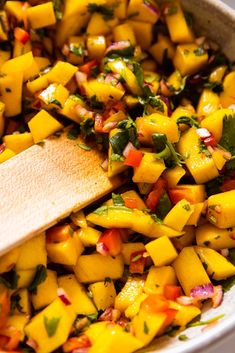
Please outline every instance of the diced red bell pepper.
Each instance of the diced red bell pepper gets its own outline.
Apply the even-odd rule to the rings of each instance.
[[[181,297],[181,288],[180,286],[172,285],[165,285],[164,290],[164,296],[169,300],[173,300],[173,301],[177,299],[180,295]]]
[[[213,147],[216,146],[217,143],[214,136],[212,134],[211,136],[203,140],[204,144],[208,147],[209,146]]]
[[[165,321],[163,325],[163,331],[164,333],[165,329],[171,325],[178,311],[175,309],[167,309],[165,312],[165,313],[167,316]]]
[[[138,209],[138,200],[134,198],[130,198],[128,197],[124,199],[125,207],[133,209]]]
[[[149,194],[147,198],[146,203],[147,206],[151,211],[155,212],[159,201],[164,192],[167,185],[167,183],[163,178],[159,178],[157,182],[154,185],[153,189]]]
[[[171,201],[173,205],[174,205],[183,199],[185,199],[192,204],[196,203],[195,202],[194,197],[192,193],[187,187],[183,188],[179,188],[175,187],[177,188],[172,188],[168,189],[168,194]]]
[[[79,67],[79,70],[87,74],[89,78],[90,77],[92,76],[92,68],[96,67],[98,64],[96,59],[95,59],[91,61],[90,61],[83,65]]]
[[[88,348],[92,345],[90,340],[87,335],[82,335],[78,337],[72,337],[68,339],[66,343],[64,343],[63,348],[63,352],[65,353],[69,353],[77,349],[82,348]]]
[[[119,254],[120,253],[122,248],[122,244],[121,233],[119,229],[113,228],[103,232],[98,241],[97,245],[99,246],[99,244],[103,244],[106,249],[111,256],[115,256]]]
[[[46,231],[46,241],[49,243],[59,243],[65,241],[70,238],[73,231],[74,230],[70,227],[71,226],[67,224],[65,225],[59,226],[55,226]]]
[[[127,242],[130,236],[130,231],[128,229],[124,228],[119,228],[119,230],[122,242]]]
[[[130,150],[130,151],[127,157],[124,162],[125,165],[132,167],[138,167],[140,164],[142,160],[143,156],[144,155],[142,151],[136,150]]]
[[[132,273],[136,273],[143,274],[145,267],[147,258],[142,256],[146,252],[143,250],[139,251],[137,251],[132,253],[130,256],[130,261],[129,272]]]
[[[0,314],[0,329],[4,328],[6,324],[8,316],[10,313],[10,300],[9,291],[6,289],[0,293],[0,309],[1,307]]]
[[[23,29],[19,27],[15,27],[14,31],[14,35],[15,39],[16,39],[21,43],[24,45],[30,40],[30,34],[26,31]]]
[[[169,304],[167,300],[163,295],[157,294],[150,294],[141,304],[141,308],[151,313],[155,313],[164,312],[168,309],[169,309]]]
[[[220,188],[222,192],[230,191],[235,189],[235,179],[226,179]]]
[[[97,132],[103,132],[103,117],[99,114],[98,113],[95,117],[94,130]]]

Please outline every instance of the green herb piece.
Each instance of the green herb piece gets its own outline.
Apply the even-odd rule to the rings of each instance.
[[[104,284],[111,283],[112,283],[112,279],[109,277],[105,277],[104,282]]]
[[[205,262],[202,263],[202,264],[205,270],[209,269],[208,268],[208,264]]]
[[[212,157],[211,154],[207,148],[207,147],[204,142],[200,139],[199,140],[199,153],[201,153],[205,155],[206,157],[210,158]]]
[[[157,205],[157,209],[156,211],[159,218],[160,216],[160,219],[164,219],[167,214],[168,214],[172,207],[171,202],[167,193],[165,191],[162,196],[161,196],[159,201]]]
[[[152,135],[152,139],[157,152],[162,152],[166,147],[167,142],[167,138],[165,134],[160,133],[156,133]]]
[[[183,209],[187,210],[185,211],[190,211],[191,209],[190,205],[189,204],[185,204],[181,207],[183,207]]]
[[[159,224],[162,224],[163,223],[162,219],[159,218],[156,214],[152,213],[151,216],[151,217],[154,221],[155,222]]]
[[[90,151],[93,149],[91,147],[86,145],[87,144],[81,143],[77,145],[79,146],[77,147],[79,147],[84,150],[86,151]]]
[[[162,100],[157,96],[155,97],[150,97],[148,103],[149,104],[153,107],[157,109],[160,112],[164,113],[164,105]]]
[[[191,127],[194,127],[199,128],[199,124],[196,117],[192,116],[192,117],[181,116],[183,117],[179,117],[176,122],[177,124],[178,125],[183,124],[187,125]]]
[[[193,16],[191,12],[185,11],[184,16],[185,14],[186,23],[187,21],[188,26],[192,28],[193,26]]]
[[[181,341],[187,341],[189,339],[188,336],[187,336],[184,334],[181,335],[177,338]]]
[[[13,314],[15,310],[17,310],[21,313],[23,313],[22,306],[20,305],[21,297],[19,294],[16,294],[11,296],[11,314]]]
[[[92,109],[96,109],[101,110],[103,109],[103,103],[97,100],[97,99],[96,95],[94,95],[90,98],[89,103],[89,104]]]
[[[62,105],[61,102],[56,99],[51,99],[53,100],[49,101],[49,104],[54,104],[58,106],[62,109]]]
[[[230,262],[234,265],[235,265],[235,249],[231,249],[229,250],[229,254],[228,258]]]
[[[119,194],[112,193],[112,199],[114,206],[125,206],[125,203],[121,195]]]
[[[85,50],[83,46],[82,45],[78,46],[78,45],[71,44],[69,48],[70,52],[75,55],[81,57],[83,57],[85,54]]]
[[[117,57],[122,57],[129,58],[134,56],[135,47],[132,45],[131,45],[130,41],[122,41],[123,43],[123,48],[121,49],[117,49],[109,50],[107,54],[105,55],[108,57],[116,58]]]
[[[132,13],[126,18],[129,19],[130,19],[134,17],[139,16],[140,13],[137,11]]]
[[[147,335],[149,332],[149,328],[145,320],[144,323],[144,333]]]
[[[170,6],[172,7],[167,7],[166,11],[166,15],[173,15],[177,13],[178,11],[178,10],[177,6]]]
[[[201,47],[198,47],[198,48],[194,50],[194,54],[197,56],[202,56],[206,54],[206,52],[203,47],[199,46]]]
[[[114,9],[110,7],[96,4],[97,3],[89,3],[87,7],[89,12],[92,13],[96,12],[102,14],[104,19],[107,20],[109,20],[113,18],[114,16]]]
[[[4,284],[7,288],[12,289],[16,289],[17,287],[19,275],[17,273],[15,268],[14,268],[10,271],[5,273],[0,276],[0,283]]]
[[[87,318],[92,322],[97,320],[98,316],[98,312],[95,312],[97,313],[87,315]]]
[[[94,211],[92,212],[95,214],[99,215],[103,215],[108,213],[108,206],[102,206],[100,207]]]
[[[123,162],[124,161],[124,157],[118,154],[116,154],[112,153],[110,159],[112,161],[116,161]]]
[[[216,93],[219,93],[223,91],[223,87],[222,83],[218,82],[208,82],[204,84],[204,87],[209,89]]]
[[[41,147],[44,147],[45,145],[45,141],[40,141],[35,144]]]
[[[63,16],[62,11],[62,0],[53,0],[54,9],[56,17],[57,20],[61,20]]]
[[[215,317],[207,321],[200,321],[192,322],[187,325],[187,327],[194,327],[208,325],[219,320],[225,316],[226,315],[222,314],[220,315]]]
[[[205,241],[204,240],[203,245],[208,246],[210,245],[210,241]]]
[[[94,132],[94,120],[90,118],[89,118],[87,119],[86,119],[80,123],[81,134],[82,134],[85,139],[88,137],[92,136]]]
[[[57,330],[61,317],[54,317],[50,319],[46,316],[44,316],[44,326],[47,332],[48,337],[50,337],[54,336]]]
[[[136,262],[143,257],[142,256],[140,253],[139,255],[136,255],[133,259],[132,257],[131,262],[135,263]]]
[[[38,293],[37,292],[37,286],[45,281],[47,277],[47,270],[45,266],[40,264],[40,265],[37,266],[36,271],[34,278],[32,282],[28,288],[28,290],[34,294]]]
[[[222,137],[219,143],[225,150],[229,151],[234,157],[235,153],[235,115],[225,115],[223,121],[223,130]],[[230,170],[235,170],[235,159],[232,159],[226,163],[226,168]]]
[[[91,69],[91,71],[92,77],[96,78],[98,75],[99,74],[99,70],[98,66],[93,66]]]
[[[112,147],[112,149],[115,154],[122,155],[123,151],[128,143],[129,141],[129,134],[127,130],[124,130],[117,132],[115,135],[110,138],[110,143]]]
[[[73,127],[69,130],[67,134],[67,138],[71,140],[76,140],[78,138],[79,134],[80,130],[79,132],[79,127],[75,127],[75,126]]]
[[[232,277],[231,277],[225,280],[218,282],[222,285],[223,289],[223,290],[225,293],[229,291],[235,284],[235,276],[234,276]]]
[[[171,337],[175,336],[180,328],[180,326],[169,326],[165,332],[165,334]]]
[[[6,89],[5,87],[5,91],[8,93],[12,92],[12,90],[11,89],[7,87]]]

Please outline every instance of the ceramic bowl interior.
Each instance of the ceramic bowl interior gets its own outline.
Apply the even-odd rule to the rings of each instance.
[[[225,293],[223,304],[216,309],[204,308],[201,320],[206,321],[221,315],[224,315],[215,326],[207,330],[203,330],[203,326],[190,328],[183,332],[189,339],[186,341],[180,341],[177,336],[173,338],[165,336],[156,340],[146,349],[140,352],[157,353],[184,353],[203,352],[213,353],[215,346],[221,345],[221,352],[223,352],[223,345],[224,341],[234,334],[235,326],[235,286]],[[219,44],[223,52],[228,56],[231,61],[235,61],[235,11],[220,1],[216,0],[181,0],[184,9],[192,13],[195,20],[195,27],[197,35],[204,35]]]

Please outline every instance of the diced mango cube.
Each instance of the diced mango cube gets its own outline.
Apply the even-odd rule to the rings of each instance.
[[[134,303],[136,299],[143,291],[144,283],[144,279],[140,277],[129,277],[127,281],[122,289],[116,297],[115,300],[115,308],[123,312],[133,303]]]
[[[79,69],[75,66],[71,64],[66,62],[58,61],[53,68],[49,71],[47,76],[50,83],[58,83],[64,86],[66,85],[78,70]]]
[[[134,173],[133,180],[136,184],[136,182],[155,183],[159,178],[164,170],[166,169],[164,161],[160,159],[156,158],[155,154],[150,152],[145,152],[140,164],[138,167],[134,168]]]
[[[207,219],[213,224],[217,227],[223,229],[233,227],[235,226],[234,214],[235,210],[234,200],[235,194],[235,190],[231,190],[226,192],[213,195],[208,198],[208,204]]]
[[[173,326],[177,326],[184,327],[189,323],[195,318],[201,314],[201,310],[197,307],[193,305],[187,305],[189,306],[182,305],[178,303],[173,301],[169,301],[170,307],[172,309],[178,310],[177,311],[176,315],[173,321]]]
[[[177,203],[169,212],[164,219],[163,222],[167,226],[179,231],[182,231],[184,227],[187,223],[191,215],[193,214],[194,210],[194,205],[190,205],[190,204],[187,200],[183,199]]]
[[[177,258],[178,254],[170,239],[166,236],[163,236],[150,242],[145,245],[145,247],[151,258],[156,266],[163,266],[171,264],[176,258]]]
[[[195,44],[183,44],[177,46],[175,55],[173,61],[175,68],[179,70],[182,76],[191,75],[195,74],[196,73],[202,69],[207,64],[208,60],[208,55],[206,51]]]
[[[150,267],[145,283],[144,288],[144,292],[147,294],[164,294],[164,289],[165,285],[175,285],[177,284],[177,280],[175,272],[173,267],[169,266],[156,267],[152,266]]]
[[[132,253],[139,251],[144,251],[145,249],[145,247],[143,243],[139,242],[134,243],[130,242],[131,243],[123,243],[122,250],[121,252],[123,257],[124,263],[126,265],[130,265],[130,257]]]
[[[91,227],[85,227],[87,228],[82,228],[77,231],[77,234],[79,238],[83,244],[83,245],[87,247],[88,246],[95,246],[97,243],[101,234],[101,232]]]
[[[41,309],[50,304],[57,298],[57,291],[58,287],[57,280],[57,276],[56,272],[49,270],[47,270],[47,276],[44,282],[40,283],[37,287],[36,293],[32,293],[32,294],[31,298],[34,309],[37,310]]]
[[[55,16],[53,2],[49,2],[42,4],[31,7],[28,7],[26,10],[28,20],[32,29],[37,29],[42,28],[53,25],[56,23],[56,18]]]
[[[197,245],[202,246],[207,246],[211,248],[216,250],[225,249],[227,248],[230,249],[235,247],[235,240],[232,235],[234,234],[235,230],[235,228],[221,229],[220,229],[213,225],[209,223],[206,223],[196,228],[196,239]]]
[[[98,310],[104,310],[114,305],[116,295],[116,291],[112,280],[106,279],[105,281],[99,282],[94,283],[89,285],[89,290],[91,291],[93,300]]]
[[[10,149],[16,153],[17,154],[25,150],[30,147],[34,144],[33,138],[31,133],[25,132],[26,133],[19,134],[5,135],[3,138],[3,142],[5,143],[6,147]]]

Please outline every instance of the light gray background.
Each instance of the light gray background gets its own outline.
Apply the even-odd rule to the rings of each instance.
[[[224,342],[215,349],[214,348],[212,349],[207,350],[204,352],[199,352],[202,353],[235,353],[235,332],[234,334],[234,338],[232,339],[227,340],[227,341],[225,344]],[[235,9],[235,0],[222,0],[222,1]],[[234,35],[234,40],[235,38],[235,33]]]

